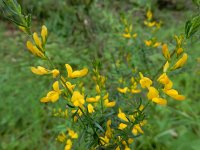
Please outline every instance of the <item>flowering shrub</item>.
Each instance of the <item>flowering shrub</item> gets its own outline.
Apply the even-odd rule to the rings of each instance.
[[[42,26],[41,33],[32,32],[31,25],[31,15],[24,15],[21,10],[21,6],[14,0],[4,0],[5,7],[7,8],[6,14],[9,14],[9,19],[16,23],[20,30],[27,34],[29,39],[26,43],[26,47],[33,56],[44,61],[47,66],[35,66],[30,68],[34,74],[42,76],[52,76],[52,87],[48,93],[43,96],[40,100],[45,106],[53,103],[52,108],[61,101],[64,107],[52,110],[54,116],[60,118],[64,118],[64,126],[60,131],[56,139],[65,145],[65,150],[78,148],[77,142],[86,145],[86,149],[124,149],[128,150],[133,142],[141,135],[145,133],[145,125],[148,123],[146,109],[151,103],[161,105],[167,105],[169,97],[179,101],[185,100],[185,96],[179,93],[173,86],[173,81],[169,78],[176,70],[181,68],[185,65],[188,56],[184,49],[185,40],[184,35],[174,36],[176,44],[172,50],[168,48],[168,44],[164,42],[158,41],[154,34],[161,27],[162,23],[154,20],[153,15],[150,9],[147,10],[144,25],[150,33],[150,39],[141,40],[140,35],[134,32],[132,25],[124,18],[121,19],[124,26],[123,32],[118,34],[127,44],[131,41],[139,43],[142,50],[136,51],[139,58],[148,60],[144,50],[142,49],[163,49],[158,53],[163,56],[163,62],[160,68],[149,66],[149,62],[145,62],[144,67],[140,67],[142,64],[134,64],[134,60],[130,57],[135,54],[128,51],[124,50],[123,55],[119,54],[118,58],[113,62],[117,73],[120,73],[120,69],[125,67],[129,74],[120,74],[117,85],[111,85],[117,81],[109,81],[109,79],[105,74],[101,73],[101,63],[97,61],[93,62],[93,68],[89,69],[86,67],[77,69],[66,62],[65,66],[65,70],[59,69],[48,55],[46,47],[48,41],[49,31],[45,25]],[[92,86],[84,86],[84,82],[83,78],[88,78]],[[114,91],[109,88],[115,88]]]

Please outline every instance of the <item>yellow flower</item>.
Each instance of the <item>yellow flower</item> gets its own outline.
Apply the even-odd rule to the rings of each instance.
[[[31,67],[31,71],[35,74],[40,75],[52,74],[54,79],[55,78],[59,75],[59,70],[55,69],[54,69],[51,71],[43,67],[39,66],[38,65],[36,69],[36,67]]]
[[[134,139],[133,138],[129,138],[128,141],[129,145],[130,144],[134,142]]]
[[[95,112],[94,109],[94,107],[90,104],[88,104],[87,108],[88,106],[88,112],[91,113]]]
[[[119,92],[124,94],[128,92],[129,91],[128,87],[123,87],[125,88],[117,88],[117,89]]]
[[[106,100],[104,99],[108,99],[109,95],[109,93],[106,93],[106,95],[104,95],[103,99]]]
[[[105,136],[109,138],[113,137],[112,136],[111,126],[110,128],[111,124],[111,120],[109,119],[106,124],[107,130],[106,128]]]
[[[129,33],[124,33],[122,36],[125,38],[131,38],[131,34]]]
[[[72,94],[73,92],[73,91],[76,85],[73,85],[69,82],[67,82],[65,83],[68,89]]]
[[[150,40],[146,40],[144,41],[146,46],[150,47],[152,45],[152,41]]]
[[[99,95],[95,97],[93,97],[87,98],[86,101],[91,103],[95,103],[99,101],[100,97]]]
[[[114,107],[116,104],[117,103],[113,101],[111,102],[110,103],[108,99],[105,99],[104,102],[104,106],[110,108],[110,107]]]
[[[53,84],[53,90],[47,93],[47,96],[42,98],[40,101],[45,103],[48,102],[53,102],[53,103],[57,101],[58,101],[59,97],[61,93],[61,90],[59,88],[59,82],[57,81],[56,80]]]
[[[179,49],[178,47],[176,51],[177,55],[179,55],[183,52],[183,48],[179,47]]]
[[[122,112],[120,108],[119,109],[118,118],[119,118],[124,121],[129,122],[127,118],[126,117],[125,113]]]
[[[170,55],[167,44],[163,44],[162,49],[163,54],[166,59],[169,60],[170,59]]]
[[[41,33],[42,41],[42,42],[44,46],[47,40],[48,32],[48,31],[46,26],[44,24],[42,27]]]
[[[169,62],[167,61],[163,67],[163,72],[167,72],[167,71],[169,67]]]
[[[66,140],[66,136],[63,132],[57,136],[56,140],[60,142],[64,142]]]
[[[188,57],[186,53],[183,54],[183,55],[176,63],[172,68],[174,70],[182,67],[186,62]]]
[[[27,40],[27,44],[26,44],[28,49],[32,54],[41,58],[46,58],[44,54],[44,53],[41,52],[37,47],[32,44],[32,42],[28,41]]]
[[[73,139],[77,139],[78,138],[78,134],[72,130],[70,129],[68,129],[68,135]]]
[[[152,84],[152,82],[149,78],[145,77],[142,76],[140,80],[141,87],[143,88],[147,88],[151,86]]]
[[[139,34],[135,33],[131,36],[134,38],[136,38],[138,35]]]
[[[118,127],[118,129],[122,130],[126,128],[128,126],[126,124],[122,123],[120,123]]]
[[[74,91],[72,96],[71,99],[71,100],[74,105],[74,106],[79,107],[83,107],[81,106],[85,103],[84,96],[79,93],[81,92],[75,91]]]
[[[65,150],[71,150],[72,148],[72,141],[69,139],[68,139],[65,146]]]
[[[33,34],[33,38],[36,45],[39,49],[43,51],[42,43],[38,36],[38,35],[35,31]]]
[[[156,25],[156,22],[155,21],[151,22],[148,21],[144,21],[144,24],[149,27],[152,27]]]
[[[163,90],[164,92],[165,93],[169,96],[175,99],[176,100],[184,100],[185,98],[185,96],[181,95],[179,95],[178,91],[174,90],[175,89],[171,89],[169,90]]]
[[[152,100],[154,98],[159,97],[159,92],[157,91],[158,90],[153,87],[149,87],[148,89],[149,91],[147,95],[148,99]]]
[[[141,134],[145,134],[144,133],[139,124],[138,124],[134,125],[134,126],[132,130],[132,133],[135,135]]]
[[[87,68],[81,69],[83,70],[73,71],[71,66],[69,64],[65,64],[68,74],[68,77],[71,78],[75,78],[82,77],[86,75],[87,75],[88,71],[88,69]]]
[[[141,90],[137,89],[139,90],[135,89],[131,89],[131,93],[136,94],[141,92]]]
[[[118,145],[117,148],[114,150],[120,150],[120,147]]]

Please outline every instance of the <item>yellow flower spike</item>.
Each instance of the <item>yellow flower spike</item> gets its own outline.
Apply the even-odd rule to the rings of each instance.
[[[73,71],[72,67],[68,64],[65,64],[68,74],[68,77],[71,78],[75,78],[82,77],[86,75],[87,75],[88,71],[88,69],[87,68],[81,69],[83,70]]]
[[[32,74],[33,73],[38,75],[42,75],[49,74],[49,70],[48,70],[45,68],[41,66],[37,66],[37,68],[35,67],[31,67]]]
[[[174,70],[182,67],[186,62],[188,57],[186,53],[183,54],[183,55],[176,63],[172,68],[172,70]]]
[[[141,77],[140,81],[139,81],[141,85],[142,88],[147,88],[151,86],[152,84],[152,80],[146,77]],[[141,76],[141,75],[140,74],[140,76]]]
[[[151,100],[154,98],[158,98],[159,97],[159,93],[156,88],[152,87],[149,87],[148,89],[149,91],[147,95],[148,99]]]
[[[86,99],[86,101],[92,103],[96,103],[100,100],[100,96],[98,95],[95,97],[91,97]]]
[[[59,97],[61,93],[61,90],[59,88],[59,82],[57,81],[56,80],[53,84],[53,90],[47,93],[47,96],[42,98],[40,101],[44,103],[49,102],[53,102],[53,103],[57,101],[58,101]]]
[[[96,91],[97,95],[98,94],[102,93],[101,92],[99,85],[96,85],[96,89],[95,87]]]
[[[156,80],[162,84],[166,85],[167,84],[171,81],[170,80],[167,75],[168,74],[165,73],[161,74],[159,78]]]
[[[163,67],[163,72],[167,72],[167,71],[169,67],[169,62],[167,61]]]
[[[185,100],[185,96],[181,95],[179,95],[178,91],[174,90],[175,89],[171,89],[169,90],[163,90],[164,93],[176,100]]]
[[[120,123],[118,127],[118,129],[122,130],[126,128],[128,126],[126,124],[122,123]]]
[[[105,100],[104,101],[104,106],[110,108],[115,106],[116,104],[116,102],[115,101],[109,102],[109,100],[107,99]]]
[[[42,27],[41,33],[42,41],[43,45],[45,45],[47,40],[48,32],[47,28],[44,24]]]
[[[90,104],[88,104],[87,109],[88,107],[88,112],[91,113],[95,112],[94,109],[94,107]]]
[[[76,85],[75,84],[73,85],[69,82],[67,82],[65,83],[68,89],[72,94],[73,92],[73,91]]]
[[[64,150],[71,150],[72,148],[72,143],[71,139],[68,139],[65,146]]]
[[[152,41],[150,40],[146,40],[144,41],[146,46],[150,47],[152,45]]]
[[[73,139],[77,139],[78,138],[78,134],[72,130],[70,129],[68,129],[68,135]]]
[[[130,91],[128,87],[123,87],[125,88],[117,88],[117,89],[119,92],[124,94],[128,92],[129,91]]]
[[[160,105],[166,106],[165,105],[167,104],[167,100],[162,98],[156,97],[152,99],[152,101]]]
[[[58,77],[60,73],[59,70],[55,69],[54,68],[51,72],[53,76],[53,78],[54,78]]]
[[[170,55],[167,44],[163,44],[162,49],[163,55],[168,61],[170,59]]]
[[[38,35],[35,31],[33,34],[33,38],[35,43],[39,48],[39,49],[43,50],[42,43],[38,36]]]
[[[127,39],[131,38],[131,34],[129,33],[125,33],[121,35],[125,38],[129,38]]]
[[[74,91],[72,95],[71,100],[74,105],[74,106],[78,107],[82,107],[85,102],[84,97],[84,96],[79,93],[81,92],[75,91]]]
[[[119,109],[118,118],[119,118],[124,121],[129,122],[127,118],[126,117],[125,113],[122,112],[120,108]]]
[[[178,56],[183,52],[183,48],[179,47],[180,48],[177,48],[176,52]]]

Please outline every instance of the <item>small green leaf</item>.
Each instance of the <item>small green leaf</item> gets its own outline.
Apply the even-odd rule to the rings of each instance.
[[[190,38],[193,34],[197,32],[200,26],[200,15],[193,17],[192,19],[186,22],[185,29],[186,38]]]

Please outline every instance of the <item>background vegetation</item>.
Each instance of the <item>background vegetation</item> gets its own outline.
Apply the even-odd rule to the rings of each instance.
[[[151,7],[154,14],[154,18],[163,22],[161,29],[155,34],[159,41],[173,43],[173,35],[184,33],[185,22],[194,15],[195,5],[190,0],[126,0],[115,0],[111,1],[101,0],[62,0],[58,1],[50,0],[20,0],[19,2],[23,5],[25,10],[34,14],[33,19],[33,27],[38,27],[45,23],[50,32],[47,48],[54,60],[61,66],[66,62],[72,64],[73,66],[86,65],[91,67],[94,58],[98,58],[103,64],[102,68],[107,68],[102,70],[107,76],[112,76],[112,69],[109,73],[104,70],[112,67],[113,57],[117,57],[120,52],[119,48],[127,47],[127,43],[121,38],[119,33],[123,31],[123,25],[120,19],[123,16],[128,19],[133,26],[134,30],[145,40],[149,36],[143,24],[145,17],[146,10]],[[6,150],[19,149],[46,149],[50,150],[61,149],[62,146],[55,141],[56,134],[58,129],[59,120],[56,118],[52,119],[50,110],[40,103],[39,99],[47,92],[46,88],[51,86],[47,78],[43,78],[33,75],[28,69],[39,60],[34,60],[28,53],[24,44],[27,39],[16,28],[1,15],[0,18],[0,71],[0,149]],[[200,150],[200,105],[199,101],[200,97],[200,53],[199,49],[200,45],[198,32],[195,36],[188,40],[187,51],[189,58],[187,65],[178,76],[174,75],[173,79],[175,86],[187,96],[187,100],[180,102],[170,100],[167,107],[149,107],[149,123],[144,136],[139,137],[139,141],[135,142],[135,149],[147,150],[151,149],[164,150],[181,150],[185,149],[190,150]],[[151,58],[159,63],[160,59],[157,55],[157,50]],[[129,51],[135,44],[131,43],[132,47],[128,47]],[[39,27],[34,30],[40,30]]]

